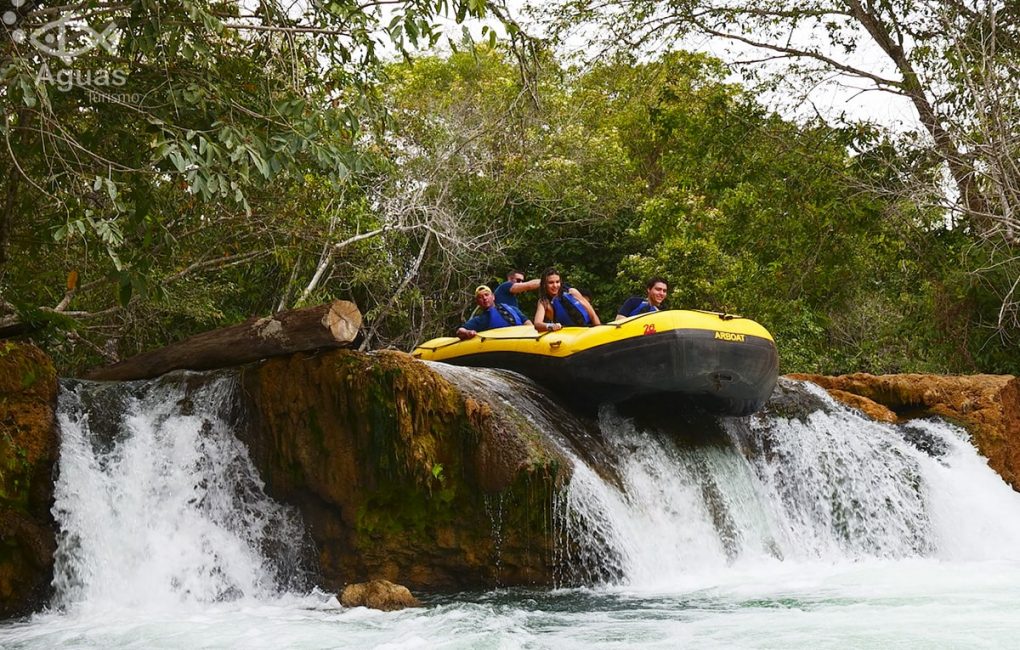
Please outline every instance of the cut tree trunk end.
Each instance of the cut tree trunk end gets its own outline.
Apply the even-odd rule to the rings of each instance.
[[[352,302],[337,300],[327,304],[279,312],[270,317],[253,318],[240,324],[202,333],[162,348],[145,352],[109,366],[96,369],[87,375],[87,379],[106,380],[128,380],[152,378],[174,370],[209,370],[238,365],[270,357],[320,349],[346,347],[353,343],[361,328],[362,316],[357,306]]]

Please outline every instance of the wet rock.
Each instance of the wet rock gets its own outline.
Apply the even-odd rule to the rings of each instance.
[[[847,406],[859,410],[865,415],[874,420],[882,422],[893,423],[898,422],[898,417],[894,411],[866,397],[845,391],[836,389],[832,389],[828,391],[833,398]]]
[[[271,497],[298,506],[316,546],[321,586],[338,590],[344,584],[380,578],[431,591],[489,588],[500,585],[552,585],[554,572],[553,498],[570,473],[570,464],[525,422],[504,420],[504,411],[462,392],[427,365],[399,352],[361,353],[343,350],[269,360],[245,372],[244,387],[252,402],[253,423],[242,432]]]
[[[346,607],[357,607],[361,606],[384,611],[395,611],[410,607],[419,607],[423,604],[411,594],[410,590],[405,587],[386,580],[374,580],[366,583],[351,584],[345,587],[340,597],[341,604]]]
[[[56,374],[51,361],[38,349],[32,346],[0,341],[0,619],[28,613],[42,604],[49,593],[55,546],[55,526],[50,512],[53,496],[53,469],[59,453],[54,414],[57,390]]]
[[[947,444],[941,439],[931,434],[928,430],[919,427],[911,426],[908,422],[905,426],[900,427],[904,440],[919,450],[934,458],[939,458],[945,455],[948,450]]]
[[[832,411],[831,407],[824,399],[801,388],[795,380],[801,377],[793,375],[779,377],[775,389],[760,414],[769,416],[790,419],[804,419],[809,414],[816,411]]]

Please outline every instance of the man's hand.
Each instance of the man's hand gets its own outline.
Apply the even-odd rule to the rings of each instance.
[[[473,330],[469,330],[462,327],[456,331],[456,336],[462,340],[466,340],[472,338],[477,335],[477,331]]]

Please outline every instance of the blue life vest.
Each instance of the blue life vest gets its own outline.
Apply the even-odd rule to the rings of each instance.
[[[503,304],[499,303],[494,303],[493,307],[488,310],[490,329],[519,325],[523,324],[525,319],[522,319],[519,313]]]
[[[642,300],[637,305],[637,306],[624,316],[630,317],[640,314],[659,311],[657,307],[653,306],[646,300]]]
[[[582,326],[587,327],[592,325],[591,319],[582,303],[576,298],[564,290],[560,295],[551,300],[551,304],[553,309],[552,320],[565,326]]]

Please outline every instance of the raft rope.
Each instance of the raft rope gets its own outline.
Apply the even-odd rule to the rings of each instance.
[[[547,335],[554,332],[545,331],[532,336],[498,337],[487,337],[480,333],[475,336],[483,342],[490,339],[497,340],[538,340]],[[646,312],[619,322],[603,323],[594,327],[611,326],[617,329],[628,323],[656,314],[663,313],[660,311],[654,311],[652,312]],[[735,319],[743,319],[743,316],[714,311],[693,309],[688,311],[718,316],[722,320],[727,321]],[[462,342],[462,340],[459,339],[432,347],[418,346],[417,347],[425,350],[434,351]]]

